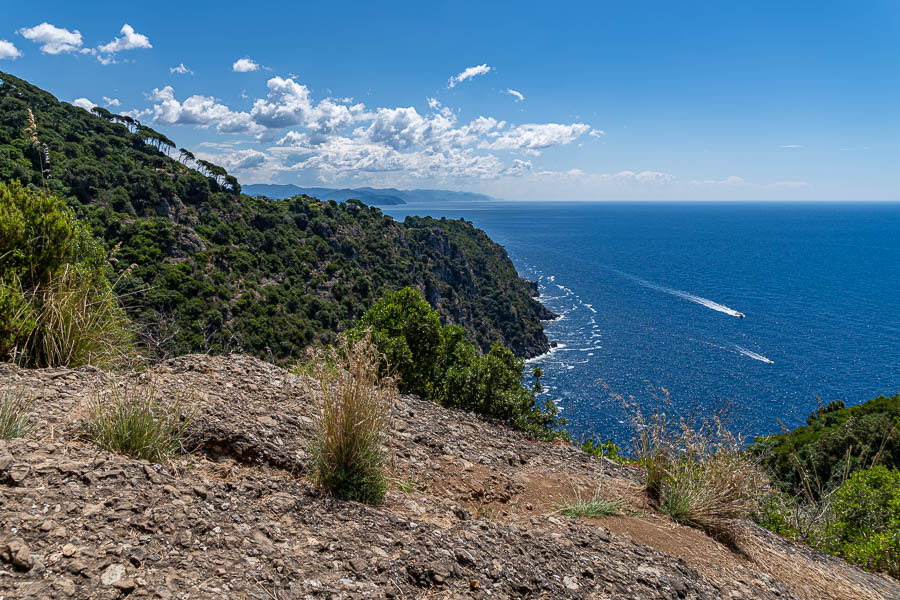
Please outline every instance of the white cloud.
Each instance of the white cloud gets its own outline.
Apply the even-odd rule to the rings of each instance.
[[[795,149],[804,148],[804,146],[803,145],[795,144],[788,144],[786,145],[781,145],[780,147],[784,149]]]
[[[135,32],[134,28],[125,23],[120,30],[120,37],[115,38],[110,42],[106,44],[98,46],[97,51],[102,54],[111,55],[121,51],[137,49],[150,49],[152,46],[147,36]]]
[[[438,112],[446,118],[448,119],[455,120],[454,114],[451,108],[446,106],[443,106],[441,102],[435,98],[429,96],[426,100],[429,107],[431,109]]]
[[[470,67],[469,67],[455,76],[451,77],[448,81],[448,87],[452,88],[465,81],[474,77],[486,74],[492,70],[492,68],[486,64]]]
[[[605,135],[605,131],[604,130],[592,129],[589,134],[590,136],[599,138]]]
[[[359,137],[332,136],[322,143],[312,146],[304,133],[291,132],[278,142],[283,145],[270,150],[282,156],[283,169],[294,171],[314,170],[321,181],[334,181],[349,177],[367,176],[376,173],[395,173],[394,177],[412,180],[431,179],[491,179],[499,177],[505,168],[502,162],[493,155],[478,155],[470,149],[450,148],[438,150],[428,148],[407,152],[400,151],[382,143],[373,142]]]
[[[6,40],[0,40],[0,59],[10,59],[14,60],[22,56],[22,53],[16,48],[14,44]]]
[[[242,58],[234,62],[232,68],[233,72],[242,72],[240,73],[256,71],[260,68],[259,64],[253,60],[249,58]]]
[[[293,79],[276,76],[268,80],[267,85],[269,90],[265,99],[257,99],[254,103],[250,114],[254,121],[263,126],[271,128],[289,127],[305,122],[312,108],[312,104],[308,88],[304,85],[296,83]]]
[[[325,99],[307,112],[306,121],[306,126],[319,136],[336,133],[348,127],[356,121],[372,116],[366,113],[364,104],[360,103],[353,105],[339,104],[329,99]]]
[[[628,170],[624,170],[612,175],[607,176],[609,179],[621,182],[654,183],[667,183],[675,181],[676,177],[670,174],[662,172],[646,170],[638,172]]]
[[[394,109],[379,108],[370,126],[362,133],[366,139],[372,142],[385,144],[396,150],[404,149],[428,144],[441,134],[452,129],[452,122],[442,115],[435,115],[431,118],[421,117],[414,107],[402,107]]]
[[[103,99],[105,106],[110,107],[119,107],[120,105],[120,101],[116,98],[112,98],[104,96],[103,95]]]
[[[53,55],[77,51],[82,47],[83,43],[81,34],[78,30],[70,31],[66,29],[57,27],[46,22],[40,24],[30,28],[23,28],[18,31],[22,36],[36,43],[42,44],[40,49],[43,53]]]
[[[72,103],[73,105],[84,109],[90,111],[98,105],[86,98],[82,97],[75,99]]]
[[[593,130],[589,125],[578,123],[568,125],[552,123],[545,124],[525,124],[514,127],[502,133],[491,142],[483,142],[479,147],[495,150],[520,150],[539,155],[540,150],[557,145],[565,145],[571,143],[582,135]]]
[[[200,127],[206,127],[215,124],[220,133],[246,133],[257,132],[261,129],[254,125],[248,113],[235,112],[226,106],[217,102],[215,98],[198,95],[192,95],[182,103],[175,98],[174,89],[170,86],[166,86],[162,89],[156,88],[149,96],[151,100],[157,102],[152,108],[153,122],[169,125],[192,125]]]
[[[504,171],[504,175],[518,177],[531,172],[534,168],[532,162],[519,159],[514,159],[511,166]]]
[[[253,100],[248,111],[237,111],[211,96],[195,95],[179,100],[171,85],[155,89],[148,95],[152,108],[126,113],[136,118],[147,117],[160,124],[213,128],[220,133],[254,134],[258,145],[251,150],[238,144],[254,144],[252,137],[238,137],[234,144],[213,146],[209,160],[238,171],[250,171],[254,177],[273,181],[299,177],[334,183],[367,183],[414,184],[465,181],[489,181],[529,177],[583,179],[588,176],[576,169],[549,173],[522,157],[499,158],[492,150],[513,150],[536,156],[546,148],[573,143],[586,134],[603,134],[586,124],[527,124],[509,127],[506,122],[484,114],[461,124],[456,113],[435,98],[426,98],[429,111],[421,114],[412,106],[369,108],[348,98],[325,98],[317,102],[309,88],[292,77],[275,76],[268,79],[266,94]],[[652,181],[651,171],[622,176],[621,181]]]
[[[267,161],[268,157],[265,153],[251,149],[239,150],[227,155],[224,165],[227,169],[250,169],[260,167]]]
[[[188,74],[193,75],[194,73],[191,69],[185,66],[184,63],[180,63],[178,66],[169,68],[170,73],[182,75]]]
[[[511,88],[504,91],[503,93],[507,94],[514,97],[516,102],[520,102],[524,100],[524,95],[520,92]]]

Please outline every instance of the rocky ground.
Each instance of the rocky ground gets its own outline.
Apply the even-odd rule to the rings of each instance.
[[[282,369],[246,356],[189,356],[168,361],[145,373],[120,376],[118,380],[152,380],[165,397],[189,396],[196,407],[190,453],[166,467],[105,452],[81,440],[81,423],[92,394],[106,388],[110,377],[93,369],[23,370],[0,364],[0,384],[23,388],[34,396],[33,417],[36,428],[24,439],[0,441],[0,598],[399,598],[729,598],[900,599],[900,583],[788,542],[747,522],[741,533],[739,553],[693,529],[677,525],[651,510],[638,485],[639,473],[567,446],[535,443],[471,416],[405,396],[394,403],[390,449],[393,487],[384,505],[376,508],[330,498],[308,480],[308,445],[313,429],[306,382]],[[577,494],[589,496],[598,487],[604,496],[628,501],[626,514],[602,520],[565,518],[554,511],[557,504]]]

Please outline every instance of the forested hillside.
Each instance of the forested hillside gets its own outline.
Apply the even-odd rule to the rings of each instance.
[[[786,492],[795,493],[802,491],[809,479],[814,482],[809,488],[814,495],[833,489],[854,472],[877,465],[895,469],[900,468],[900,394],[892,397],[881,396],[848,408],[839,400],[820,406],[808,416],[805,425],[788,432],[758,437],[751,447],[752,451],[762,456],[776,483]]]
[[[127,117],[96,108],[94,113],[56,100],[53,96],[11,75],[0,72],[0,180],[47,188],[65,198],[114,254],[120,272],[133,263],[133,272],[118,284],[130,315],[141,325],[150,348],[161,356],[195,352],[240,350],[281,362],[297,356],[302,348],[347,327],[384,293],[410,284],[420,289],[445,322],[462,325],[468,337],[485,351],[498,340],[523,357],[535,355],[549,348],[540,321],[553,316],[531,297],[529,283],[519,278],[505,251],[469,222],[413,218],[399,224],[376,209],[357,202],[323,202],[304,196],[276,202],[242,195],[237,180],[219,166],[200,160],[163,135]]]

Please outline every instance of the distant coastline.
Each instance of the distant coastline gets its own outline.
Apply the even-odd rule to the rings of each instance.
[[[424,189],[404,190],[393,188],[385,188],[381,189],[368,187],[349,188],[302,187],[292,184],[249,184],[242,186],[242,191],[249,195],[279,200],[301,195],[305,195],[325,201],[330,200],[341,202],[351,199],[355,199],[372,206],[387,206],[418,203],[454,202],[492,202],[500,200],[484,194],[447,190]]]

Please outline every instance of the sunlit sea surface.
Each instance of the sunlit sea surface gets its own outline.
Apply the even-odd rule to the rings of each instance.
[[[673,412],[703,415],[726,403],[732,406],[732,427],[750,437],[800,425],[818,401],[841,400],[850,405],[881,395],[900,394],[900,204],[649,203],[533,203],[493,202],[434,206],[430,204],[383,207],[384,212],[400,220],[409,214],[468,219],[504,247],[522,276],[539,282],[541,301],[562,318],[545,323],[546,334],[559,345],[550,353],[528,362],[543,369],[545,392],[558,405],[572,432],[627,444],[633,435],[622,407],[622,398],[650,408],[668,391]]]

